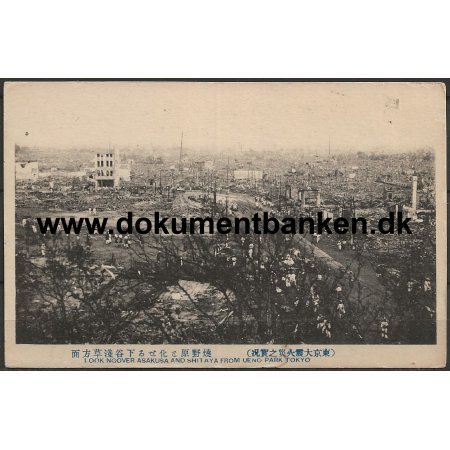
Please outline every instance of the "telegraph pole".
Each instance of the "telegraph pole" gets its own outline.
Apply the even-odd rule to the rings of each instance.
[[[183,131],[182,129],[181,138],[180,150],[179,161],[179,170],[181,173],[182,169],[182,164],[183,146]]]
[[[213,198],[213,210],[212,214],[213,218],[214,218],[216,210],[216,201],[217,187],[217,183],[216,179],[214,179],[214,183]]]
[[[356,217],[355,204],[354,196],[352,196],[352,201],[351,205],[352,216],[355,217]],[[353,247],[354,241],[354,236],[352,232],[350,235],[350,243]]]

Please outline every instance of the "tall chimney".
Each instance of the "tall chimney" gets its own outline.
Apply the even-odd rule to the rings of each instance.
[[[412,209],[414,213],[416,213],[417,207],[417,176],[413,176],[412,179]]]
[[[316,207],[320,207],[321,203],[320,190],[317,190],[316,203]]]

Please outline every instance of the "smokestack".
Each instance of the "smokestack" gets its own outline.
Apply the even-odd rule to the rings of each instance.
[[[320,190],[317,191],[316,202],[316,207],[320,207],[321,203]]]
[[[301,206],[303,209],[306,208],[306,193],[305,191],[301,191]]]
[[[416,213],[417,207],[417,176],[413,176],[412,179],[412,209],[414,213]]]

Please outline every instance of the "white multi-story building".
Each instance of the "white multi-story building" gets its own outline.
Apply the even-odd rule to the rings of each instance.
[[[96,187],[119,187],[119,182],[118,169],[119,163],[118,154],[114,151],[109,151],[106,153],[97,153],[95,163],[95,173]]]
[[[131,181],[131,169],[132,161],[130,160],[124,163],[120,163],[120,154],[114,150],[106,153],[97,153],[95,161],[95,173],[96,187],[112,187],[116,188],[120,186],[120,181]]]

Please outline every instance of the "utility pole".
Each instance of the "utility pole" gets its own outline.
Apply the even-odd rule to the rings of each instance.
[[[281,198],[282,182],[282,175],[280,175],[279,182],[278,197],[279,203],[279,207],[281,210]]]
[[[229,209],[228,204],[229,204],[228,189],[226,192],[226,197],[225,202],[226,206],[225,217],[228,217],[228,213]]]
[[[355,204],[355,200],[353,195],[352,197],[352,201],[351,205],[352,217],[356,217]],[[350,242],[353,247],[354,241],[354,235],[352,232],[350,235]]]
[[[213,200],[213,215],[212,213],[213,218],[214,218],[216,210],[216,201],[217,187],[217,183],[216,179],[214,179],[214,183]]]
[[[179,161],[179,170],[181,173],[182,169],[182,164],[183,146],[183,131],[182,129],[181,138],[180,150]]]

